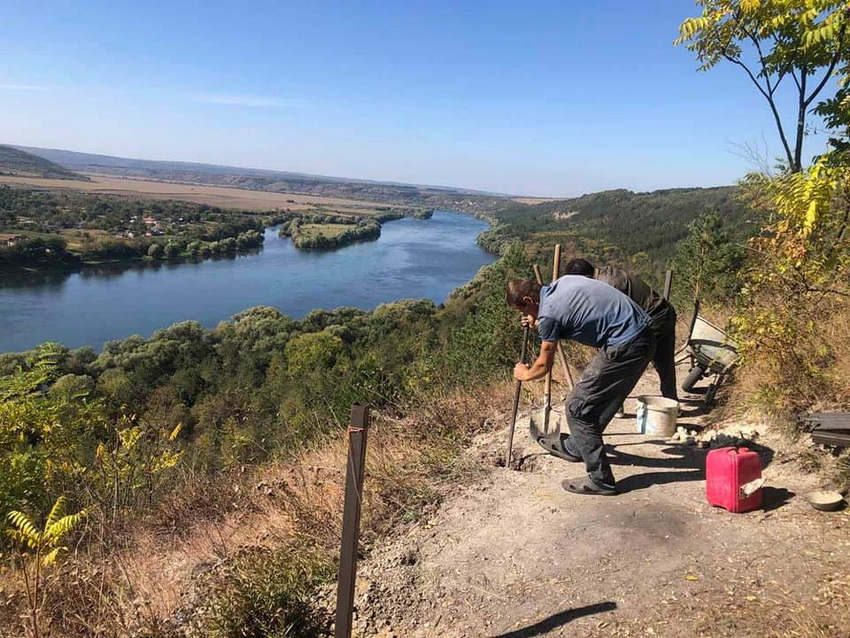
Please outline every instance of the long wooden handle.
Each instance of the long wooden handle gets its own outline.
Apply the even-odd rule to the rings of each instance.
[[[574,384],[573,378],[566,358],[562,343],[559,341],[557,345],[557,350],[559,358],[568,387],[572,391]],[[533,267],[534,272],[537,283],[542,286],[543,284],[542,274],[538,265],[536,263]]]
[[[512,448],[515,428],[521,394],[522,381],[518,380],[516,382],[511,421],[509,428],[507,447],[506,464],[506,468],[510,469],[512,460]],[[525,363],[529,338],[529,326],[523,327],[523,339],[521,352],[520,363]]]
[[[544,432],[549,433],[549,426],[551,407],[552,367],[551,366],[545,378],[544,401]],[[561,245],[556,243],[554,251],[552,277],[553,282],[558,278],[560,267],[560,259]]]
[[[554,249],[553,266],[553,271],[552,280],[553,282],[559,278],[560,265],[561,255],[561,244],[556,244]]]

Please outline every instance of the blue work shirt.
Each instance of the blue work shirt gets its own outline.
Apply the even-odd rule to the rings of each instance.
[[[609,285],[580,275],[566,275],[541,288],[538,316],[538,331],[543,341],[572,340],[598,348],[625,344],[642,332],[651,322],[649,315],[627,296]]]

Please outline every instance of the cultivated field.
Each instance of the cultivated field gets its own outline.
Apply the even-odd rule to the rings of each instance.
[[[531,205],[535,205],[547,202],[552,200],[553,198],[527,197],[516,197],[511,200],[524,204]]]
[[[176,199],[229,208],[253,211],[266,211],[276,209],[305,210],[320,207],[328,208],[330,212],[336,212],[357,215],[368,215],[379,209],[393,208],[391,205],[364,201],[337,198],[201,185],[142,180],[101,176],[91,174],[91,182],[10,176],[0,176],[0,184],[18,185],[53,190],[70,190],[96,194],[110,194],[145,199]]]

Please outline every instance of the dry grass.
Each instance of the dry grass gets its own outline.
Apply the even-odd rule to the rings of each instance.
[[[850,302],[836,300],[828,312],[821,312],[816,316],[802,316],[799,320],[808,324],[795,342],[793,353],[779,345],[774,349],[756,351],[746,360],[738,376],[735,400],[744,404],[755,398],[763,404],[775,397],[773,405],[766,406],[774,413],[774,420],[787,422],[789,434],[796,434],[797,430],[794,421],[799,411],[824,411],[850,409]]]
[[[307,238],[312,238],[320,233],[328,238],[334,238],[353,228],[353,226],[348,224],[305,224],[300,227],[299,234]]]
[[[364,201],[327,197],[244,189],[197,184],[185,184],[146,180],[90,175],[92,182],[6,176],[0,176],[0,184],[12,184],[40,188],[55,191],[68,190],[94,194],[117,195],[143,199],[176,199],[215,206],[254,211],[266,211],[274,209],[307,210],[318,206],[327,207],[329,211],[362,216],[374,213],[376,208],[391,205]]]
[[[208,590],[199,591],[197,582],[209,582],[219,592],[231,561],[247,552],[277,551],[298,544],[318,550],[327,561],[334,562],[338,551],[347,450],[346,438],[342,433],[288,459],[209,481],[188,481],[184,490],[142,519],[112,528],[90,531],[88,543],[49,577],[47,601],[42,612],[48,635],[73,637],[113,635],[182,636],[185,623],[203,626],[203,619],[190,618],[200,598],[208,604]],[[486,406],[473,396],[439,396],[425,406],[375,414],[369,434],[366,482],[361,523],[363,547],[368,548],[378,537],[396,532],[434,506],[445,492],[474,465],[461,454],[470,436],[496,419],[508,408],[512,388],[507,385],[486,393]],[[19,615],[23,603],[20,584],[11,573],[0,574],[0,626],[9,628],[6,637],[27,635]]]
[[[763,636],[767,638],[841,638],[848,635],[847,631],[850,626],[850,578],[845,574],[835,574],[822,580],[818,592],[810,592],[810,596],[793,595],[776,586],[761,594],[739,595],[737,600],[718,605],[700,614],[691,630],[696,636]]]

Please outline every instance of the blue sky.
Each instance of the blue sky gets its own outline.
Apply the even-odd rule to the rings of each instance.
[[[0,142],[143,158],[195,161],[362,178],[457,186],[529,195],[568,196],[623,186],[635,190],[732,183],[754,165],[741,155],[740,145],[759,145],[772,159],[781,153],[767,105],[739,69],[723,67],[701,74],[691,53],[672,46],[682,19],[697,13],[690,0],[511,2],[414,1],[375,2],[159,1],[4,2],[0,36]],[[823,148],[817,138],[806,149],[809,156]]]

